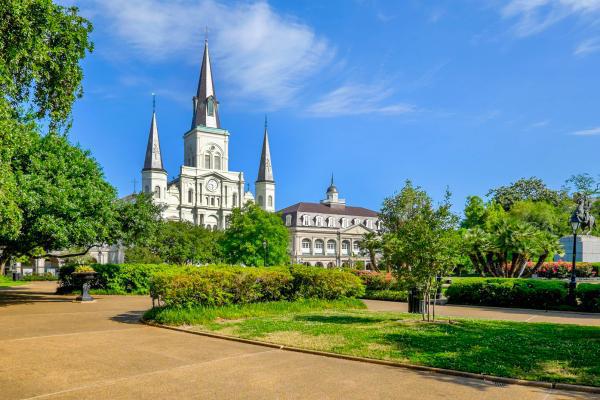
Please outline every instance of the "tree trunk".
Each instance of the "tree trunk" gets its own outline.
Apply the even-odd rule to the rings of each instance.
[[[532,275],[537,273],[539,269],[543,266],[543,264],[546,260],[549,254],[548,252],[544,252],[538,259],[538,260],[532,270],[527,272],[526,277],[532,276]]]
[[[369,254],[371,262],[371,265],[374,271],[379,272],[379,269],[376,263],[376,255],[374,250],[369,250]]]

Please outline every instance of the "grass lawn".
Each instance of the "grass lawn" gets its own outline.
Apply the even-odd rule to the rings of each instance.
[[[29,283],[31,282],[23,281],[13,281],[12,279],[5,276],[0,276],[0,287],[6,287],[24,285]]]
[[[241,337],[266,341],[285,345],[386,360],[391,360],[464,371],[524,379],[573,383],[600,386],[600,328],[575,325],[456,319],[451,322],[427,323],[420,322],[420,317],[408,314],[373,312],[366,311],[363,304],[357,300],[327,301],[312,300],[299,302],[276,302],[214,308],[202,308],[187,310],[153,309],[144,317],[169,325],[193,325],[193,329],[210,330]]]

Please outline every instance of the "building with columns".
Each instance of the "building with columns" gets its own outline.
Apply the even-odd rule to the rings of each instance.
[[[188,221],[214,230],[226,228],[227,219],[233,208],[242,206],[247,202],[256,199],[259,206],[268,211],[275,211],[275,183],[273,174],[266,121],[264,131],[262,151],[254,196],[249,190],[245,190],[245,178],[243,172],[229,171],[229,142],[230,132],[222,127],[219,115],[220,104],[216,95],[207,40],[205,44],[197,91],[193,99],[193,109],[190,129],[183,134],[184,158],[178,174],[173,180],[169,181],[162,159],[156,113],[153,109],[142,175],[142,191],[153,194],[155,202],[164,205],[163,218],[167,220]]]
[[[368,255],[360,249],[360,242],[364,234],[378,231],[380,227],[377,212],[361,207],[347,206],[344,199],[339,199],[339,194],[332,177],[331,183],[326,192],[326,198],[319,203],[301,202],[280,210],[281,216],[290,233],[290,254],[293,262],[308,265],[326,267],[354,266],[358,262],[364,263],[365,268],[370,269],[371,265]]]

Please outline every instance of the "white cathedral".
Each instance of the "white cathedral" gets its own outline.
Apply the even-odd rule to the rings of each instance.
[[[219,103],[216,97],[207,40],[205,45],[197,93],[193,98],[193,113],[191,127],[183,136],[184,144],[184,163],[180,168],[179,175],[170,182],[167,178],[167,173],[163,165],[155,111],[153,111],[144,164],[142,171],[142,190],[147,193],[152,193],[156,202],[164,206],[163,218],[167,220],[187,221],[214,230],[226,228],[227,218],[234,207],[241,207],[248,201],[255,201],[255,196],[248,190],[244,191],[245,183],[243,172],[229,171],[229,132],[221,127],[219,116]],[[275,183],[273,175],[266,122],[258,175],[255,185],[256,203],[266,211],[275,211]]]

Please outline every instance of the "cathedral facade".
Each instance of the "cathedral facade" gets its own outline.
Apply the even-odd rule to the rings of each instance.
[[[255,201],[262,208],[268,211],[275,211],[275,188],[266,121],[258,176],[255,182],[255,195],[245,188],[246,183],[243,172],[229,171],[229,142],[230,132],[222,128],[219,116],[219,102],[216,96],[207,40],[205,44],[197,92],[193,99],[193,108],[191,128],[183,134],[184,158],[177,177],[170,181],[164,168],[160,145],[156,114],[153,110],[142,175],[142,190],[147,193],[152,193],[156,202],[164,206],[163,218],[167,220],[186,221],[214,230],[226,228],[227,219],[233,208],[242,206],[248,201]]]

